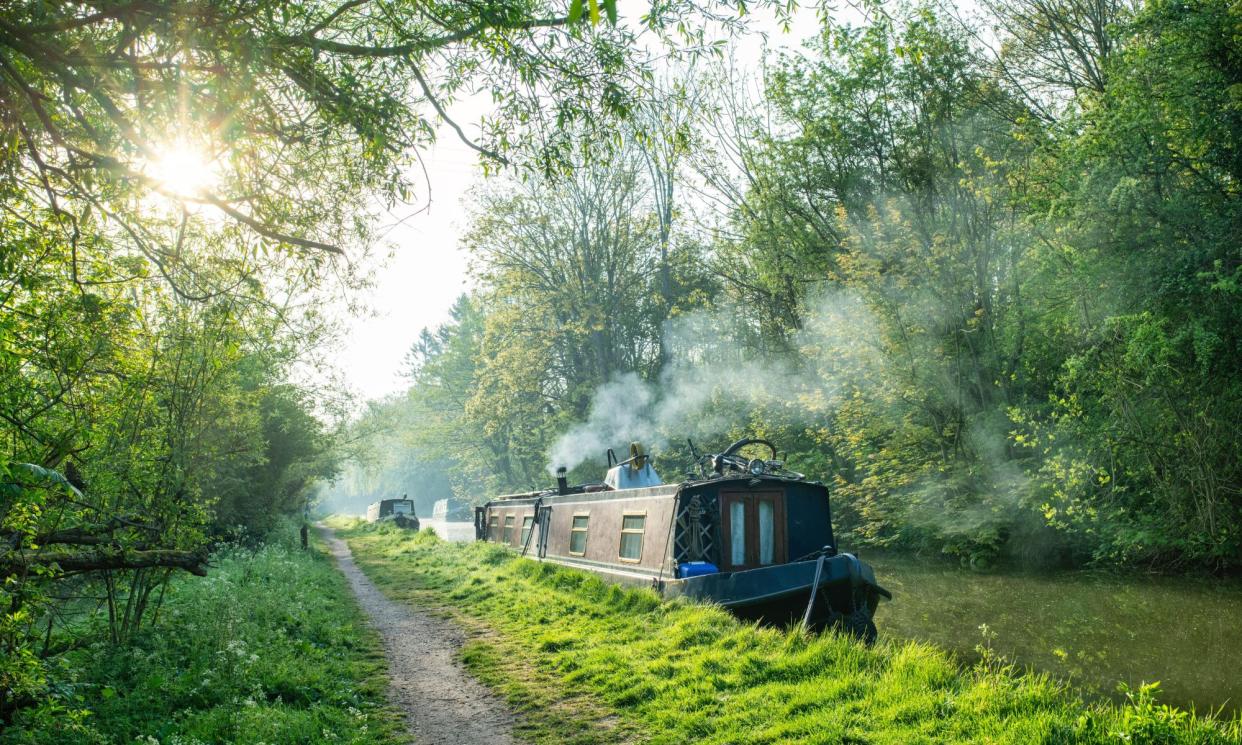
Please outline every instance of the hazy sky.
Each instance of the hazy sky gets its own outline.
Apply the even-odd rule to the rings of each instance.
[[[477,156],[450,131],[440,131],[438,142],[424,157],[431,183],[430,204],[426,211],[416,211],[427,204],[424,194],[419,205],[401,207],[382,221],[391,228],[386,238],[393,248],[392,256],[378,269],[375,286],[361,300],[372,308],[371,314],[351,318],[339,353],[338,366],[351,386],[366,398],[376,398],[405,388],[400,374],[407,351],[422,329],[444,323],[454,300],[466,290],[466,257],[457,244],[467,218],[463,200],[470,187],[482,179]],[[417,183],[420,189],[426,190],[420,174]],[[473,106],[456,107],[464,114]]]
[[[407,352],[422,329],[444,323],[454,299],[467,290],[466,258],[458,243],[466,225],[467,211],[463,201],[471,187],[483,179],[476,154],[462,143],[447,126],[441,126],[437,144],[423,155],[431,183],[430,209],[412,215],[426,201],[422,193],[418,205],[400,208],[383,222],[393,226],[387,237],[394,249],[392,256],[378,272],[376,286],[361,299],[373,312],[349,319],[343,342],[336,363],[351,387],[365,398],[377,398],[406,388],[406,383],[400,375]],[[813,11],[803,9],[791,34],[782,34],[770,19],[755,19],[754,26],[769,33],[768,47],[793,47],[818,29]],[[485,111],[483,99],[471,99],[455,105],[449,112],[469,134],[479,131],[475,123]],[[736,42],[736,58],[743,66],[757,66],[762,56],[763,40],[756,34]]]

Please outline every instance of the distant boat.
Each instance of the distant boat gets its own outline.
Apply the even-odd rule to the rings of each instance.
[[[406,497],[398,499],[386,499],[375,502],[368,506],[367,515],[367,521],[371,523],[386,521],[392,521],[400,527],[415,530],[419,529],[419,521],[415,513],[414,502]]]
[[[434,504],[431,519],[436,521],[451,522],[471,522],[473,513],[473,509],[471,504],[463,500],[452,497],[438,500]]]
[[[892,594],[878,584],[872,568],[852,554],[839,551],[833,535],[828,490],[824,485],[784,469],[773,445],[766,440],[746,438],[733,443],[724,452],[700,457],[701,476],[679,484],[663,484],[638,445],[631,445],[631,458],[618,464],[609,450],[609,470],[603,483],[569,486],[560,468],[555,489],[501,496],[475,509],[476,538],[507,545],[534,559],[587,570],[611,581],[651,586],[667,598],[683,596],[716,602],[743,618],[778,624],[798,622],[813,628],[838,627],[871,643],[878,633],[873,618],[881,596],[890,599]],[[746,459],[739,451],[749,446],[764,446],[772,457]]]

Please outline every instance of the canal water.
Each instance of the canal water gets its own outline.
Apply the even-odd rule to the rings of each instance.
[[[473,522],[447,521],[430,518],[420,518],[420,528],[431,528],[443,539],[456,542],[467,542],[475,540],[475,531]]]
[[[1209,580],[1083,572],[1049,574],[979,573],[936,561],[864,552],[862,558],[874,566],[879,583],[893,592],[894,601],[881,603],[876,619],[882,637],[924,640],[950,650],[966,663],[978,659],[977,645],[985,644],[1021,667],[1032,667],[1070,681],[1090,693],[1118,697],[1118,682],[1135,688],[1143,682],[1160,681],[1159,701],[1202,712],[1223,708],[1228,716],[1242,712],[1242,583]]]

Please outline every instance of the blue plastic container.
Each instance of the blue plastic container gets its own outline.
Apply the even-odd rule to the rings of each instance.
[[[685,578],[710,574],[719,573],[718,567],[712,563],[704,561],[692,561],[678,564],[676,574],[678,578]]]

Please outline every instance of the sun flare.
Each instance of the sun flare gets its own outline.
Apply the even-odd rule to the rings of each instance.
[[[182,140],[175,140],[158,147],[144,170],[147,176],[155,180],[160,189],[177,196],[197,197],[215,188],[219,180],[219,173],[215,162],[202,149]]]

